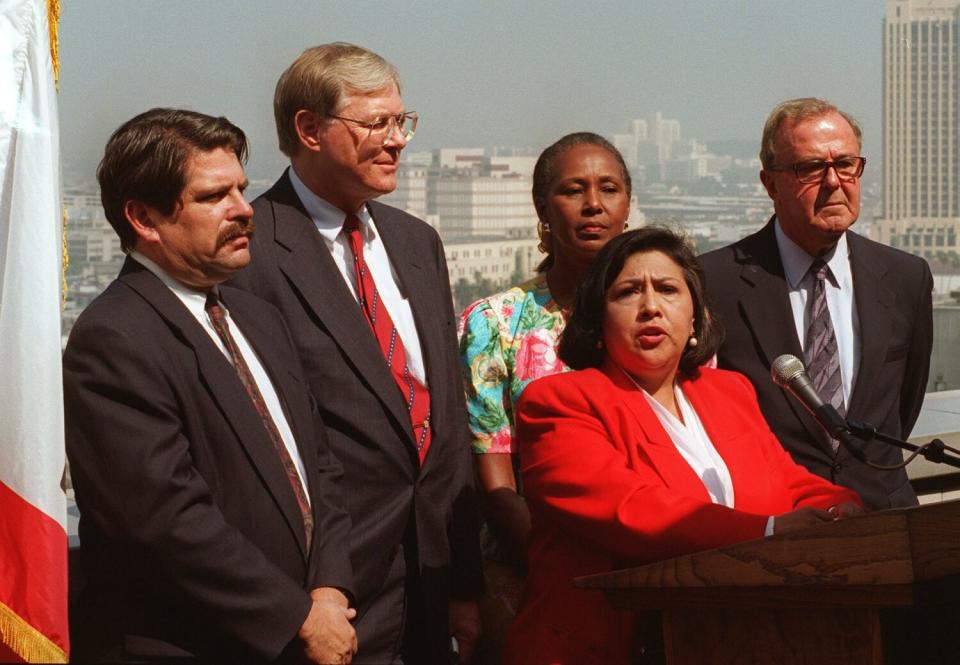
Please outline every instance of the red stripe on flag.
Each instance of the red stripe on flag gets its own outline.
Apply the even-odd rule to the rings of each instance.
[[[27,623],[65,652],[69,651],[67,611],[67,534],[59,523],[23,499],[0,481],[0,601]]]

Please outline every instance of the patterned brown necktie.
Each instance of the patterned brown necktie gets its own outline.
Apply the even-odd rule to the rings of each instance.
[[[375,336],[396,383],[405,401],[413,429],[419,459],[421,467],[431,443],[430,418],[430,391],[412,375],[407,364],[405,348],[389,313],[380,299],[379,293],[364,258],[363,243],[359,228],[359,219],[354,215],[348,215],[343,228],[354,255],[354,265],[360,306]]]
[[[806,370],[817,392],[825,402],[830,403],[842,417],[846,414],[837,340],[827,304],[825,282],[831,273],[828,265],[821,259],[815,259],[808,272],[814,276],[814,285],[810,309],[809,326],[807,330],[804,351]],[[835,452],[839,442],[831,437],[830,442]]]
[[[252,374],[230,331],[224,310],[219,304],[216,295],[212,292],[208,292],[205,307],[214,328],[226,347],[239,378],[251,400],[267,432],[270,440],[279,457],[299,506],[304,525],[307,551],[309,552],[314,525],[311,508],[303,485],[292,458],[284,443]]]

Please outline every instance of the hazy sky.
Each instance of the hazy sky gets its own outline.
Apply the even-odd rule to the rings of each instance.
[[[447,146],[521,145],[539,149],[566,132],[587,129],[606,134],[625,131],[627,120],[657,112],[680,120],[684,137],[758,140],[768,110],[782,99],[809,95],[827,97],[862,120],[866,136],[865,154],[879,166],[881,118],[881,28],[884,0],[659,0],[522,2],[439,0],[394,3],[273,0],[73,0],[62,3],[60,105],[63,155],[68,169],[91,178],[107,137],[122,121],[153,106],[180,106],[229,117],[250,135],[253,152],[248,170],[250,178],[274,178],[284,163],[276,148],[271,98],[277,77],[305,47],[331,41],[353,41],[380,53],[400,68],[407,108],[418,111],[422,120],[410,151]]]

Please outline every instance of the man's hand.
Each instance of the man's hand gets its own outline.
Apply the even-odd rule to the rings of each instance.
[[[460,662],[464,665],[470,664],[481,631],[481,627],[479,603],[475,601],[462,601],[450,600],[448,610],[451,635],[457,640],[459,651]]]
[[[828,509],[829,513],[834,516],[834,521],[845,518],[856,516],[864,513],[863,507],[853,502],[848,501],[833,506]]]
[[[308,660],[319,665],[342,665],[349,664],[358,647],[356,633],[350,622],[356,615],[356,610],[349,607],[348,599],[336,588],[324,587],[315,589],[310,594],[313,603],[306,620],[298,633],[299,638],[304,642],[304,653]]]

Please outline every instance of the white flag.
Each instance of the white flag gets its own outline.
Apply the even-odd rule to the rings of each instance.
[[[0,661],[65,662],[68,656],[66,503],[61,484],[65,456],[64,449],[60,337],[61,213],[57,116],[46,2],[42,0],[0,0]]]

